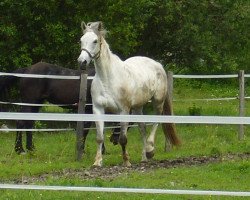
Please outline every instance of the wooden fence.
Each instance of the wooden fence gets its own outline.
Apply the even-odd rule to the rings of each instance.
[[[240,70],[238,74],[232,75],[174,75],[173,72],[169,71],[168,72],[167,74],[168,78],[168,92],[170,97],[171,103],[173,102],[173,98],[174,78],[197,78],[201,79],[208,78],[238,78],[239,84],[239,116],[241,117],[245,116],[245,77],[249,77],[249,75],[245,75],[244,70]],[[238,138],[239,140],[243,140],[244,136],[244,126],[243,124],[239,124]]]

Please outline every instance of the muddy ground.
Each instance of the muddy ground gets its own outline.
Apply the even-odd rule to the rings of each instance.
[[[54,179],[65,178],[78,178],[87,180],[91,179],[95,179],[99,178],[100,179],[111,180],[121,175],[128,174],[132,172],[139,172],[143,173],[157,169],[161,168],[162,169],[167,168],[165,169],[187,166],[196,166],[203,165],[211,163],[217,163],[230,160],[235,160],[250,159],[250,153],[244,153],[240,154],[229,154],[221,156],[216,155],[212,156],[191,157],[169,160],[153,160],[149,162],[145,163],[140,163],[134,164],[130,167],[124,167],[120,165],[106,167],[85,169],[66,169],[61,171],[48,173],[32,177],[23,177],[19,179],[11,180],[1,180],[2,183],[28,184],[32,184],[38,182],[36,181],[43,182],[49,178],[53,177]]]

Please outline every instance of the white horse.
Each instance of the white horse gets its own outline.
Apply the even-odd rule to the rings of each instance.
[[[142,114],[143,106],[150,100],[152,100],[156,114],[172,115],[172,111],[167,94],[167,76],[161,64],[147,57],[132,57],[124,61],[110,51],[109,46],[105,40],[105,31],[101,22],[87,23],[89,24],[82,23],[83,35],[80,40],[81,44],[81,53],[78,59],[80,66],[88,65],[94,59],[96,74],[93,80],[91,88],[91,92],[93,104],[93,113],[96,114],[101,115],[107,112],[128,115],[131,110],[133,114]],[[146,161],[154,156],[154,144],[156,132],[158,124],[154,124],[147,140],[146,133],[145,123],[139,123],[139,129],[141,133],[143,142],[142,161]],[[104,141],[104,121],[96,121],[97,135],[97,151],[95,159],[94,166],[102,166],[102,145]],[[122,148],[123,160],[125,166],[131,166],[126,148],[127,140],[127,131],[128,123],[122,122],[119,142]],[[173,145],[177,145],[181,142],[177,137],[174,124],[163,124],[163,128],[166,139],[168,138]]]

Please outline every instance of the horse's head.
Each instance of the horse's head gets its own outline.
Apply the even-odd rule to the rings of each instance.
[[[100,55],[101,47],[101,39],[103,32],[103,26],[102,22],[91,22],[86,25],[83,21],[81,26],[83,31],[83,35],[80,40],[81,46],[81,53],[78,59],[78,63],[79,63],[81,69],[84,69],[86,65],[87,67],[93,59],[97,59]]]

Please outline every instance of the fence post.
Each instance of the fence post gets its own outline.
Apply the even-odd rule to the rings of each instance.
[[[239,73],[238,77],[239,79],[239,116],[243,117],[245,114],[245,85],[244,74],[244,70],[240,70]],[[242,124],[240,124],[239,127],[238,139],[241,140],[244,138],[244,125]]]
[[[168,71],[167,74],[167,92],[168,94],[171,107],[174,107],[172,106],[173,104],[173,73],[172,71]],[[172,150],[172,146],[169,140],[166,139],[165,142],[165,152],[168,152]]]
[[[78,114],[84,114],[85,112],[86,97],[87,89],[87,76],[86,72],[85,72],[81,74],[80,79],[80,88],[79,95],[78,110]],[[84,134],[84,122],[79,122],[81,121],[77,122],[76,137],[76,160],[79,161],[82,159],[83,151],[83,140]]]
[[[173,100],[173,72],[172,71],[168,71],[167,74],[168,85],[166,86],[169,88],[167,88],[171,103],[172,106]]]

